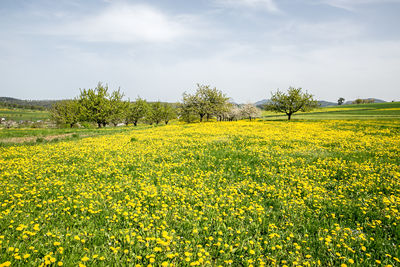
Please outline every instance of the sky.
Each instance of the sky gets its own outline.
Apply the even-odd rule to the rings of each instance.
[[[95,88],[99,81],[108,84],[110,91],[120,88],[127,98],[133,100],[139,96],[150,101],[180,102],[183,92],[194,93],[198,83],[215,87],[239,103],[253,102],[268,98],[277,90],[284,91],[290,87],[300,87],[314,95],[316,99],[336,102],[340,96],[348,100],[373,97],[389,101],[400,99],[400,0],[163,0],[133,1],[125,0],[0,0],[0,70],[1,84],[0,95],[25,99],[69,99],[78,96],[81,88]]]

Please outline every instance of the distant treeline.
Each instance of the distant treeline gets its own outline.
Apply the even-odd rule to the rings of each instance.
[[[243,118],[252,119],[261,115],[260,110],[251,104],[239,106],[228,102],[228,97],[220,91],[207,85],[202,85],[198,84],[196,92],[193,94],[184,93],[182,102],[178,103],[147,102],[146,100],[139,97],[134,101],[127,100],[123,100],[124,95],[119,89],[109,93],[108,86],[99,83],[97,87],[93,89],[83,89],[78,97],[72,100],[63,100],[55,103],[51,110],[51,118],[59,125],[67,125],[71,127],[78,124],[95,124],[100,127],[123,124],[127,125],[132,124],[136,126],[138,123],[155,124],[163,123],[168,124],[168,122],[174,119],[179,119],[186,122],[209,120],[213,118],[218,121],[235,120]]]
[[[362,104],[371,103],[375,103],[375,99],[370,98],[368,99],[357,99],[353,101],[352,100],[352,104]]]
[[[8,97],[0,97],[0,105],[1,107],[14,108],[24,109],[39,110],[48,110],[56,103],[60,101],[58,100],[22,100],[14,98]]]

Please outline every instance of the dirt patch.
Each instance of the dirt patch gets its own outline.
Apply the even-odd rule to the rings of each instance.
[[[43,136],[37,136],[21,137],[17,137],[2,139],[0,139],[0,142],[7,143],[19,143],[30,142],[34,142],[38,139],[36,138],[41,138],[47,141],[51,141],[55,139],[64,139],[72,136],[75,133],[70,133],[66,134],[55,135]]]

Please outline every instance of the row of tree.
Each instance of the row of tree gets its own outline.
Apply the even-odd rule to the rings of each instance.
[[[352,104],[364,104],[369,103],[373,103],[376,101],[373,99],[357,99],[353,101],[352,100]]]
[[[66,100],[60,101],[53,105],[51,112],[52,119],[59,125],[68,125],[72,127],[78,123],[95,123],[99,127],[103,127],[110,124],[115,126],[122,123],[127,125],[132,124],[137,125],[139,121],[143,121],[149,124],[164,122],[166,125],[171,120],[177,117],[176,107],[172,104],[159,102],[149,103],[145,99],[138,98],[133,102],[123,100],[123,94],[119,89],[109,94],[108,85],[103,86],[100,82],[95,89],[85,89],[81,90],[80,96],[72,100]]]
[[[83,89],[78,97],[73,100],[66,100],[58,102],[54,105],[51,112],[53,120],[58,124],[73,126],[78,123],[96,123],[100,128],[110,124],[115,126],[122,123],[136,125],[140,122],[151,124],[158,124],[163,122],[167,125],[170,120],[178,118],[183,121],[190,122],[208,120],[214,118],[218,121],[229,121],[247,118],[251,120],[261,115],[261,110],[251,104],[241,105],[240,106],[229,102],[229,98],[219,90],[206,85],[197,84],[197,89],[194,94],[184,93],[181,103],[173,104],[157,102],[150,103],[143,99],[139,98],[132,102],[123,100],[124,95],[119,89],[110,93],[107,85],[103,86],[100,82],[97,87],[93,89]],[[286,93],[278,91],[272,94],[270,101],[265,105],[264,109],[286,114],[290,121],[292,114],[300,111],[308,111],[318,106],[318,104],[311,94],[303,93],[301,88],[294,88],[290,87]]]

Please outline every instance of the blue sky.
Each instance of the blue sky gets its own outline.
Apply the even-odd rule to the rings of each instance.
[[[315,95],[317,99],[335,101],[340,97],[347,99],[375,97],[388,101],[400,99],[400,4],[400,0],[179,0],[130,1],[59,0],[0,0],[0,70],[2,82],[0,96],[8,96],[26,99],[58,99],[73,98],[79,94],[79,88],[94,88],[99,81],[109,84],[111,90],[120,88],[130,100],[140,96],[149,100],[180,101],[183,91],[194,92],[197,83],[208,84],[221,90],[238,102],[253,102],[270,97],[271,92],[277,89],[286,90],[289,86],[300,87]]]

